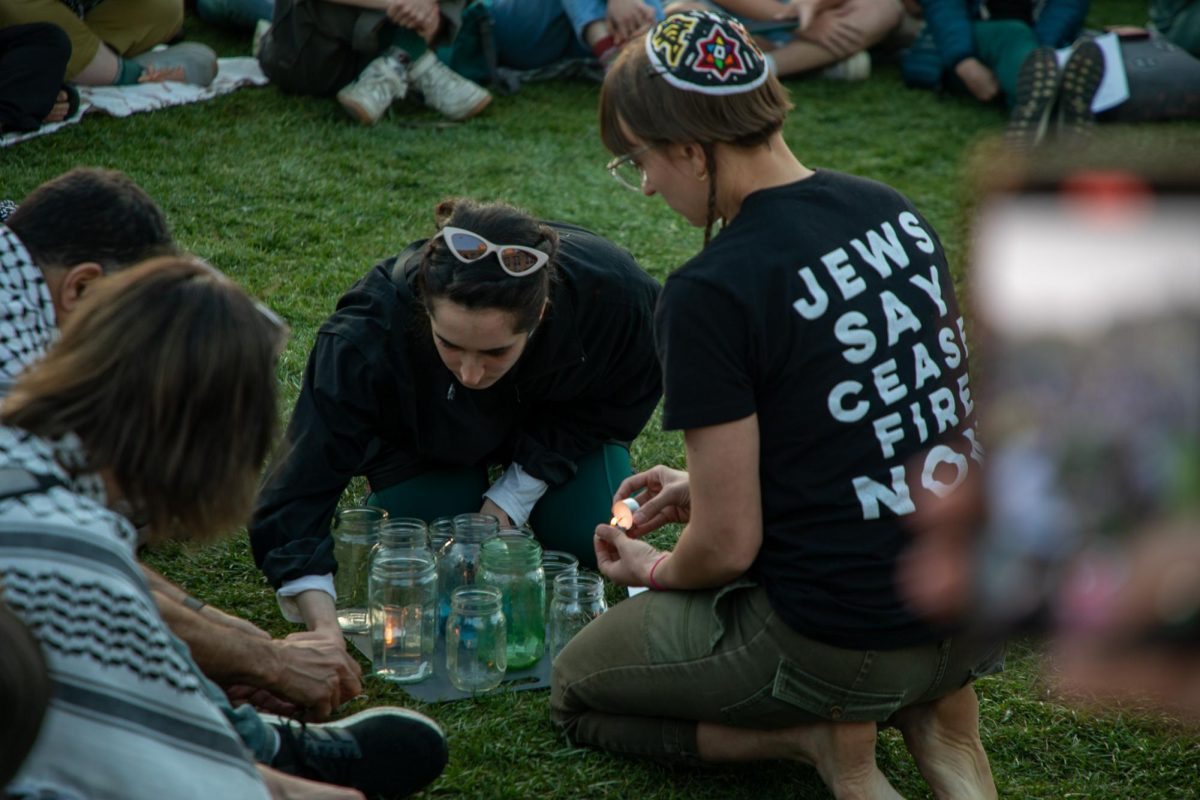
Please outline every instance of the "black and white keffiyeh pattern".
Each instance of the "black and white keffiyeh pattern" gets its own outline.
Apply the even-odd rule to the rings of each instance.
[[[6,393],[15,379],[24,369],[41,359],[49,347],[57,338],[56,317],[49,290],[41,271],[34,263],[31,256],[13,232],[6,227],[0,225],[0,396]]]

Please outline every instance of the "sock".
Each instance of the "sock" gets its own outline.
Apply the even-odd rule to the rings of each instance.
[[[136,84],[144,71],[144,67],[135,61],[128,59],[118,57],[118,71],[112,85],[129,85]]]
[[[592,54],[599,60],[604,61],[615,48],[615,44],[613,36],[609,35],[598,40],[592,46]]]
[[[771,75],[779,76],[776,61],[771,53],[764,53],[764,59],[766,64]]]
[[[409,57],[412,62],[429,50],[428,46],[422,37],[412,30],[392,25],[385,25],[380,32],[380,43],[391,48],[398,48],[404,51]]]

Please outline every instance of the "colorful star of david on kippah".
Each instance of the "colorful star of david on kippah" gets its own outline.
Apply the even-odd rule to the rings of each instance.
[[[721,13],[709,11],[693,11],[669,16],[651,29],[645,38],[645,48],[651,64],[668,83],[680,89],[714,95],[742,93],[758,87],[767,79],[768,69],[762,52],[741,23]]]

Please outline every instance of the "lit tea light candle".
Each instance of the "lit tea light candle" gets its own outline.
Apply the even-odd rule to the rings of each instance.
[[[639,503],[633,498],[627,498],[613,503],[612,510],[613,518],[609,524],[627,531],[633,527],[633,515],[640,507]]]

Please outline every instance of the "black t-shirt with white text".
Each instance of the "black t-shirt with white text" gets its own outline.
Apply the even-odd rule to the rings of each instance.
[[[692,429],[758,416],[764,542],[750,573],[765,585],[774,610],[800,633],[835,646],[859,649],[893,649],[933,640],[939,635],[907,610],[895,587],[895,561],[911,538],[904,521],[919,505],[949,492],[983,456],[975,438],[964,329],[941,244],[930,225],[900,193],[877,182],[821,169],[807,179],[750,194],[736,217],[707,248],[668,278],[656,312],[656,342],[663,368],[665,429]]]

